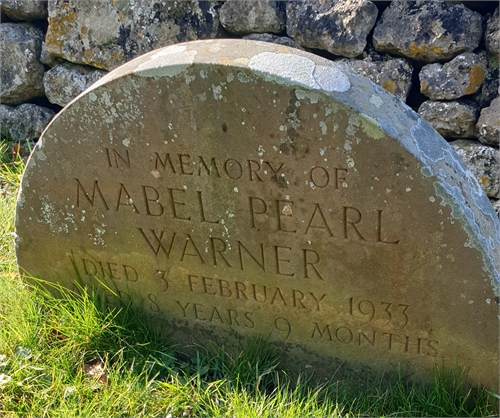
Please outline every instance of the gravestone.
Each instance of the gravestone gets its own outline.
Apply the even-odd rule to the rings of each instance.
[[[453,368],[457,363],[467,369],[471,380],[498,389],[498,318],[500,225],[491,206],[475,179],[444,140],[404,103],[362,77],[321,57],[280,45],[240,40],[211,40],[174,45],[148,53],[112,71],[70,103],[48,126],[29,160],[18,201],[16,217],[16,250],[21,271],[70,287],[76,282],[105,285],[151,314],[183,351],[212,340],[227,344],[251,336],[262,336],[279,348],[283,362],[293,370],[333,376],[338,367],[386,370],[398,365],[418,375],[426,375],[434,364]]]

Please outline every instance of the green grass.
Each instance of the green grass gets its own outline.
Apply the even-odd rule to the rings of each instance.
[[[17,273],[13,243],[13,224],[16,193],[23,167],[22,161],[11,161],[4,144],[0,144],[0,326],[0,416],[14,416],[171,417],[327,417],[370,416],[498,416],[498,399],[486,390],[465,385],[459,372],[435,372],[435,381],[426,386],[400,378],[385,384],[361,385],[358,377],[343,381],[332,381],[318,387],[304,377],[294,381],[281,370],[277,358],[263,340],[250,340],[246,348],[234,354],[215,346],[201,347],[196,357],[187,359],[177,355],[171,345],[149,325],[148,319],[123,302],[118,304],[119,308],[107,308],[99,294],[91,290],[76,292],[60,288],[61,298],[55,298],[44,286],[27,284]]]

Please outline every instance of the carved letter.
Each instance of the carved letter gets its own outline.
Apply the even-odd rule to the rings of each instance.
[[[316,188],[323,188],[327,186],[329,184],[329,180],[330,180],[328,171],[323,167],[319,166],[316,166],[311,169],[310,174],[310,180]],[[314,175],[315,170],[319,170],[319,172],[315,180]],[[320,179],[319,176],[323,176]]]
[[[286,276],[293,276],[296,274],[294,273],[285,273],[281,271],[281,268],[280,261],[287,262],[285,263],[291,264],[291,260],[289,259],[281,259],[279,253],[279,249],[286,249],[290,251],[293,249],[290,247],[274,246],[275,250],[276,266],[277,275],[278,274]]]
[[[123,183],[120,183],[120,188],[118,197],[117,202],[116,211],[118,212],[120,208],[120,206],[132,206],[133,211],[134,211],[139,214],[140,214],[137,208],[134,203],[132,198],[129,193],[125,187]],[[125,202],[122,203],[122,193],[124,193],[125,197]]]
[[[275,292],[272,298],[270,303],[271,305],[273,304],[275,300],[280,299],[284,306],[286,306],[287,305],[285,300],[282,294],[280,289],[278,288],[276,288]]]
[[[176,234],[176,232],[173,233],[168,250],[163,246],[162,242],[161,242],[165,231],[161,230],[158,235],[155,230],[151,229],[150,231],[152,234],[157,245],[154,248],[153,244],[146,235],[142,229],[143,228],[138,228],[141,233],[148,244],[154,255],[157,257],[161,248],[167,257],[169,257],[173,244]]]
[[[110,168],[122,168],[120,162],[119,164],[119,160],[123,162],[128,168],[131,168],[130,158],[128,150],[125,150],[126,158],[125,158],[114,149],[105,148],[107,154],[108,164]],[[111,157],[111,152],[114,158],[114,166],[113,164],[113,160]]]
[[[226,244],[222,239],[218,238],[210,237],[209,239],[210,241],[213,258],[213,259],[214,266],[217,266],[217,255],[216,255],[218,252],[228,267],[232,267],[224,255],[223,252],[225,252],[227,248]],[[215,247],[215,243],[216,241],[222,245],[222,248],[216,249]]]
[[[176,302],[182,310],[183,312],[184,317],[187,317],[186,313],[186,309],[188,308],[190,304],[189,302],[183,307],[179,301],[176,301]]]
[[[209,289],[211,289],[213,285],[212,282],[213,279],[209,277],[206,277],[202,276],[202,281],[203,285],[204,293],[211,295],[215,295],[216,293],[216,291],[210,292]],[[210,281],[209,282],[209,283],[206,282]]]
[[[194,171],[185,171],[185,167],[188,170],[189,170],[190,166],[190,155],[188,154],[178,154],[180,167],[181,171],[181,174],[192,175]],[[186,158],[187,156],[187,161],[185,160]]]
[[[197,191],[198,199],[200,207],[201,215],[201,221],[204,222],[208,223],[217,224],[221,221],[220,220],[212,221],[208,220],[205,218],[205,214],[202,197],[202,193],[201,191]]]
[[[303,249],[303,255],[304,273],[304,277],[305,279],[309,279],[309,266],[313,269],[315,273],[319,278],[319,279],[324,280],[324,279],[320,274],[315,266],[318,262],[319,264],[320,260],[319,254],[315,251],[311,249]],[[314,262],[308,260],[308,254],[310,253],[314,253],[315,257],[315,261],[312,261]]]
[[[321,207],[316,202],[315,207],[315,208],[310,220],[306,229],[305,234],[308,234],[309,229],[311,228],[322,229],[327,231],[329,235],[329,236],[333,237],[333,234],[329,227],[321,209]],[[320,224],[313,225],[313,221],[316,216],[317,212],[318,213],[323,226],[319,225]]]
[[[241,270],[244,270],[243,260],[242,253],[242,247],[249,256],[261,267],[263,271],[265,271],[265,267],[264,252],[263,244],[260,244],[261,261],[259,262],[255,256],[244,246],[242,242],[238,240],[237,242],[238,244],[238,255],[239,253],[240,266]]]
[[[142,186],[143,195],[146,209],[146,214],[150,216],[160,216],[164,213],[164,209],[162,205],[158,202],[159,198],[159,193],[157,189],[151,186],[147,186],[143,185]],[[152,214],[149,202],[153,202],[157,207],[157,209]],[[148,190],[152,190],[154,194],[154,197],[149,198],[148,194]]]
[[[243,173],[243,169],[241,165],[237,160],[233,159],[229,159],[225,161],[224,165],[224,169],[228,177],[232,179],[239,179],[242,177]],[[233,168],[237,166],[237,170],[231,170],[231,168]]]
[[[293,305],[294,307],[298,307],[299,309],[306,308],[302,301],[304,299],[304,295],[301,291],[292,289],[292,293]],[[297,297],[297,294],[301,295],[299,296],[301,297]],[[300,306],[297,305],[300,304]]]
[[[189,220],[191,219],[190,215],[189,217],[183,217],[178,215],[176,205],[183,206],[185,206],[185,203],[176,201],[175,200],[173,192],[176,191],[180,192],[185,193],[185,190],[181,189],[168,188],[170,195],[172,207],[172,211],[174,216],[174,218],[184,220]]]
[[[316,310],[319,311],[320,309],[320,302],[325,298],[326,294],[323,294],[319,299],[315,296],[313,292],[307,292],[312,296],[316,303]]]
[[[258,174],[258,172],[261,168],[261,166],[259,163],[259,162],[252,160],[247,160],[249,169],[249,179],[250,181],[254,181],[254,179],[253,175],[254,173],[258,181],[262,182],[263,181]],[[257,167],[253,167],[253,164],[257,165],[255,166]]]
[[[209,168],[202,156],[199,156],[198,176],[201,176],[201,170],[203,165],[207,175],[212,175],[210,174],[215,173],[217,178],[220,178],[220,174],[217,166],[215,158],[212,158],[210,163],[210,167]]]
[[[254,214],[263,214],[267,212],[267,205],[265,201],[259,198],[255,197],[249,197],[250,207],[251,223],[251,227],[260,230],[256,227]],[[256,201],[260,201],[262,209],[260,212],[257,212],[254,207],[254,200]]]
[[[99,187],[98,182],[98,180],[95,180],[93,189],[91,198],[83,187],[79,180],[75,178],[77,184],[76,203],[76,207],[80,207],[80,189],[83,193],[83,195],[93,208],[95,198],[96,190],[106,209],[107,210],[109,210],[109,207],[104,198],[102,192]]]
[[[187,234],[186,242],[183,251],[180,261],[184,261],[184,257],[187,256],[194,256],[199,258],[202,264],[206,264],[199,250],[189,234]],[[191,247],[193,247],[195,251],[195,253],[188,253],[187,250],[189,244],[191,244]]]
[[[279,167],[276,169],[272,166],[270,162],[266,161],[264,163],[268,165],[268,167],[272,170],[274,174],[274,178],[273,180],[277,181],[277,178],[280,170],[283,168],[284,164],[285,163],[281,163]]]
[[[314,328],[311,338],[314,338],[316,331],[319,333],[321,339],[323,336],[327,332],[328,340],[332,341],[332,337],[330,332],[329,325],[326,325],[322,332],[321,330],[318,323],[315,322],[314,325],[315,325]]]
[[[359,345],[361,345],[361,341],[362,341],[361,337],[365,337],[363,338],[370,343],[372,347],[375,347],[375,338],[376,334],[375,331],[372,331],[373,335],[371,341],[368,337],[363,331],[359,331],[358,344]]]
[[[156,156],[154,170],[158,171],[160,165],[165,172],[167,165],[167,163],[172,173],[176,174],[175,168],[174,167],[170,158],[170,154],[168,153],[165,154],[165,161],[162,160],[158,153],[154,153]]]
[[[348,171],[347,169],[341,168],[335,168],[335,177],[336,189],[340,189],[344,182],[346,182],[346,178],[345,175],[347,175]]]
[[[388,242],[390,241],[384,241],[382,238],[382,210],[377,210],[378,214],[377,225],[377,242],[380,242],[388,244],[398,244],[400,240],[398,239],[399,240]]]
[[[293,201],[283,200],[276,200],[276,204],[278,224],[278,229],[279,231],[295,233],[298,229],[283,229],[282,221],[281,217],[283,216],[284,218],[293,219],[292,216],[292,207],[294,203]],[[283,208],[281,208],[281,203],[284,203]]]
[[[359,210],[355,208],[351,207],[343,207],[343,217],[344,233],[344,237],[345,239],[349,239],[348,234],[348,224],[350,224],[356,233],[359,239],[366,241],[366,240],[361,234],[355,225],[356,224],[360,222],[362,218],[362,216]],[[348,220],[348,213],[349,211],[353,212],[357,214],[357,220],[354,221]]]

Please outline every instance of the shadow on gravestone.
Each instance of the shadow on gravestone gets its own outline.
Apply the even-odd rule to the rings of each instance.
[[[148,53],[112,71],[70,103],[48,126],[29,160],[20,191],[16,215],[16,251],[21,271],[71,287],[77,276],[85,283],[100,280],[146,309],[184,351],[212,340],[227,344],[241,337],[263,336],[280,349],[282,360],[293,372],[306,371],[329,377],[339,368],[390,370],[396,365],[425,378],[434,365],[467,368],[470,380],[498,390],[498,317],[500,224],[478,183],[447,143],[406,105],[376,85],[348,70],[318,56],[284,46],[244,40],[211,40],[174,45]]]

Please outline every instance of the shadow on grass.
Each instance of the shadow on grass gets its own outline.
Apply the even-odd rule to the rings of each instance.
[[[29,286],[38,314],[33,330],[33,351],[37,350],[45,358],[51,358],[52,365],[66,371],[65,381],[73,383],[57,389],[64,394],[62,403],[53,400],[52,410],[59,412],[69,407],[76,408],[83,414],[105,413],[94,405],[92,399],[110,395],[128,399],[122,407],[124,415],[145,416],[274,416],[498,416],[498,396],[482,388],[468,384],[461,370],[434,370],[434,381],[426,384],[412,380],[396,370],[394,374],[379,374],[368,383],[362,372],[338,380],[334,375],[330,381],[317,386],[313,376],[301,375],[297,378],[291,378],[279,367],[278,354],[267,341],[257,338],[248,339],[238,350],[229,350],[213,342],[207,347],[198,346],[197,355],[188,358],[175,352],[175,347],[157,331],[144,311],[136,308],[103,282],[96,279],[95,286],[86,286],[77,282],[73,291],[56,284],[34,278]],[[25,401],[24,408],[9,407],[19,413],[37,412],[39,408],[29,406],[29,398],[17,387],[17,396]],[[81,395],[72,404],[66,393],[76,382],[86,383],[85,389],[74,389]]]

